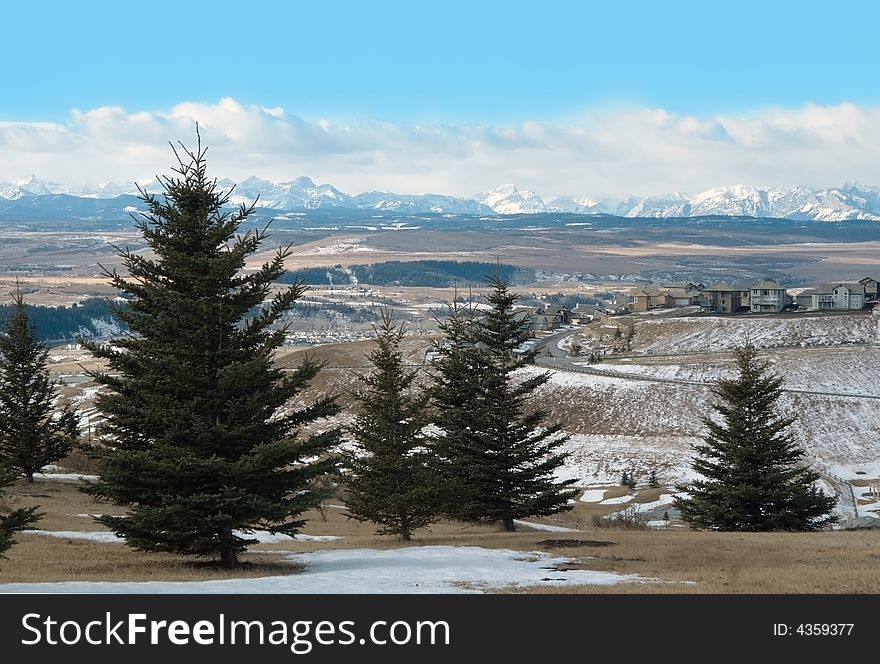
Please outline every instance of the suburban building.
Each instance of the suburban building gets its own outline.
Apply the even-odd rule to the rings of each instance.
[[[811,295],[811,308],[817,310],[853,310],[862,309],[865,305],[866,297],[865,286],[860,282],[836,282],[838,283],[821,284]]]
[[[857,282],[864,286],[865,291],[866,301],[876,301],[878,298],[878,282],[875,278],[867,277],[862,279]]]
[[[765,279],[752,284],[750,288],[749,306],[752,313],[776,313],[782,311],[791,301],[784,288],[772,279]]]
[[[632,293],[632,310],[635,312],[645,312],[654,309],[670,306],[666,292],[662,291],[656,287],[645,287],[647,288],[637,290]]]
[[[709,286],[702,293],[702,303],[710,313],[731,313],[739,309],[744,306],[748,306],[748,296],[744,305],[743,300],[743,293],[748,294],[748,290],[740,287],[735,287],[725,283],[720,283]]]

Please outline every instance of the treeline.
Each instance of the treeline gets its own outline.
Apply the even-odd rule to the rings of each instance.
[[[353,265],[346,269],[337,266],[331,267],[301,268],[295,271],[288,271],[279,279],[283,283],[291,283],[296,280],[315,285],[348,285],[356,283],[363,283],[380,286],[448,287],[454,285],[484,285],[488,276],[498,275],[512,284],[530,283],[536,279],[535,270],[502,263],[498,264],[490,262],[443,260],[421,260],[417,261],[388,261],[379,263]]]
[[[290,317],[300,319],[339,317],[355,323],[374,322],[380,319],[380,306],[354,306],[342,303],[330,302],[313,303],[309,302],[294,302],[291,308],[286,314]]]
[[[30,323],[35,325],[38,338],[47,342],[71,340],[82,334],[84,336],[100,336],[106,327],[119,328],[122,324],[111,316],[109,300],[101,298],[90,298],[81,303],[68,306],[37,306],[26,304],[27,316]],[[15,305],[9,304],[0,306],[0,326],[5,325],[15,310]],[[94,321],[100,321],[101,325],[96,326]]]

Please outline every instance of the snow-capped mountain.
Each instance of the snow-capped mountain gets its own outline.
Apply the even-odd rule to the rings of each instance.
[[[358,194],[353,199],[357,208],[406,213],[422,213],[426,212],[460,214],[494,214],[493,210],[487,206],[475,200],[437,194],[400,195],[389,192],[374,191]]]
[[[486,192],[481,193],[474,197],[476,201],[490,208],[499,214],[531,214],[549,212],[548,207],[540,196],[530,190],[519,190],[512,184],[506,184]]]
[[[436,213],[490,215],[556,213],[589,214],[613,214],[618,216],[663,218],[709,216],[731,216],[825,221],[864,220],[880,221],[880,188],[850,182],[839,188],[813,189],[802,187],[767,187],[740,185],[715,188],[695,194],[675,193],[618,200],[558,196],[543,198],[533,191],[506,184],[468,199],[441,194],[397,194],[385,191],[374,191],[350,195],[329,184],[317,184],[309,177],[299,177],[290,181],[276,182],[250,177],[238,183],[226,178],[218,181],[220,189],[231,191],[230,203],[249,204],[257,200],[259,207],[285,211],[302,211],[333,208],[385,211],[406,214]],[[84,184],[72,187],[42,180],[33,175],[21,181],[0,182],[0,199],[30,209],[40,209],[48,213],[57,206],[59,214],[72,205],[70,198],[87,199],[126,199],[125,205],[130,206],[132,197],[138,196],[138,188],[135,182]],[[161,192],[161,186],[155,180],[141,184],[150,192]]]
[[[743,185],[715,188],[693,195],[679,193],[635,199],[627,199],[617,206],[616,213],[628,217],[691,217],[712,215],[784,218],[800,220],[838,221],[855,219],[880,220],[880,189],[854,184],[848,184],[841,188],[813,190],[804,187],[782,188],[759,187]]]

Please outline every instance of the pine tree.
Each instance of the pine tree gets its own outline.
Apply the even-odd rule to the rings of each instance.
[[[629,487],[630,483],[630,478],[629,473],[625,470],[624,470],[621,477],[620,484],[622,486],[624,486]]]
[[[412,388],[417,371],[406,369],[400,347],[404,334],[403,325],[394,328],[391,314],[387,309],[382,312],[381,322],[375,326],[377,347],[367,355],[374,371],[361,378],[363,386],[355,395],[360,410],[351,429],[356,447],[347,456],[351,475],[346,481],[348,514],[352,518],[381,525],[377,534],[397,534],[405,541],[411,541],[413,531],[433,523],[436,519],[437,483],[429,462],[429,452],[422,430],[427,423],[427,395]]]
[[[16,509],[5,515],[0,514],[0,558],[5,558],[4,553],[15,543],[14,534],[29,528],[37,522],[44,514],[38,512],[38,506]],[[14,482],[19,475],[17,471],[6,466],[0,466],[0,500],[3,495],[2,489]]]
[[[657,476],[656,469],[652,468],[650,473],[649,480],[648,484],[649,488],[659,488],[659,482]]]
[[[292,372],[284,372],[273,361],[273,353],[283,342],[286,328],[276,323],[305,289],[299,282],[270,296],[272,283],[282,274],[289,249],[280,249],[256,271],[244,272],[245,262],[267,237],[267,229],[238,231],[254,208],[242,206],[237,212],[224,211],[230,197],[206,176],[205,151],[199,142],[198,150],[178,152],[174,175],[161,178],[165,193],[160,197],[140,192],[148,210],[135,223],[154,256],[123,249],[120,255],[128,276],[107,270],[112,286],[133,296],[127,308],[113,311],[133,333],[108,345],[87,344],[90,350],[109,364],[109,371],[92,375],[107,390],[99,396],[98,407],[107,418],[102,430],[103,444],[94,447],[101,478],[86,489],[88,493],[128,507],[128,518],[108,516],[98,518],[135,549],[217,557],[225,568],[239,565],[239,554],[257,540],[246,536],[258,528],[293,536],[303,524],[300,514],[318,504],[323,496],[313,480],[334,469],[338,460],[326,453],[340,438],[336,429],[306,438],[297,435],[301,425],[337,412],[332,397],[294,411],[287,405],[319,371],[321,365],[308,359]]]
[[[29,322],[27,309],[21,291],[15,290],[13,310],[0,337],[0,463],[25,476],[29,482],[34,482],[33,475],[46,465],[62,458],[71,450],[78,436],[78,424],[75,412],[66,404],[56,409],[56,383],[51,380],[46,364],[48,349]]]
[[[506,281],[496,276],[491,279],[492,290],[486,298],[490,308],[480,319],[454,309],[444,328],[445,340],[437,366],[439,372],[433,400],[438,413],[436,423],[443,432],[436,445],[444,485],[447,491],[445,512],[452,518],[468,521],[500,521],[507,532],[515,530],[514,519],[552,514],[571,508],[567,502],[576,492],[568,488],[575,480],[555,482],[554,471],[564,463],[566,455],[555,452],[566,440],[558,425],[541,426],[547,415],[545,410],[528,408],[527,398],[550,378],[548,373],[522,379],[512,374],[522,365],[511,352],[520,342],[521,322],[514,313],[515,295],[508,290]]]
[[[677,489],[688,493],[690,498],[677,497],[673,504],[682,512],[682,518],[697,528],[727,531],[809,531],[823,529],[838,519],[830,514],[835,499],[824,495],[813,484],[820,476],[804,465],[804,453],[788,430],[795,418],[776,415],[776,403],[782,392],[782,379],[768,372],[768,363],[758,360],[756,348],[749,343],[733,352],[740,373],[736,378],[720,380],[712,391],[722,402],[712,407],[720,416],[720,422],[704,417],[703,422],[709,432],[703,443],[695,446],[694,470],[703,477]]]

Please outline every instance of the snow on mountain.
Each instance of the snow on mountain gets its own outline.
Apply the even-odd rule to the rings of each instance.
[[[587,197],[575,198],[577,199],[564,196],[553,196],[544,200],[548,212],[559,212],[581,214],[594,214],[608,212],[610,211],[603,201],[597,201]]]
[[[512,184],[506,184],[489,191],[478,194],[474,199],[478,202],[487,206],[499,214],[531,214],[548,212],[548,208],[544,201],[537,194],[530,190],[519,190]]]
[[[386,191],[372,191],[350,196],[329,184],[317,184],[308,177],[303,176],[287,182],[276,182],[250,177],[238,183],[228,179],[218,180],[219,189],[231,191],[230,202],[235,205],[252,203],[259,198],[259,207],[281,210],[307,210],[331,208],[388,211],[404,214],[439,213],[487,215],[492,214],[526,214],[549,213],[596,214],[611,213],[619,216],[664,218],[708,216],[737,216],[821,221],[868,220],[880,221],[880,188],[852,183],[837,188],[813,189],[802,187],[766,187],[741,184],[710,189],[696,194],[673,193],[644,197],[633,196],[620,201],[598,200],[587,197],[554,196],[544,199],[533,191],[506,184],[468,199],[441,194],[397,194]],[[128,182],[69,187],[32,176],[22,181],[0,182],[0,199],[11,201],[61,194],[87,199],[106,199],[139,195],[136,183]],[[143,185],[151,193],[161,193],[161,186],[154,180]]]
[[[362,193],[354,197],[355,204],[358,208],[407,213],[425,213],[429,212],[438,213],[465,214],[492,214],[493,210],[487,206],[475,200],[437,194],[400,195],[389,192],[379,192],[375,191]]]
[[[14,182],[0,182],[0,198],[8,200],[18,200],[23,194],[21,188]]]
[[[693,195],[677,193],[643,198],[630,198],[618,205],[616,213],[629,217],[689,217],[713,215],[785,218],[799,220],[839,221],[853,219],[860,220],[880,220],[880,189],[856,184],[848,184],[841,188],[814,190],[803,187],[775,188],[740,185],[715,188]]]
[[[314,209],[330,207],[353,207],[351,197],[328,184],[316,185],[309,177],[301,177],[289,182],[276,183],[260,179],[252,176],[234,186],[230,201],[234,203],[252,203],[259,197],[259,207],[279,209]]]

